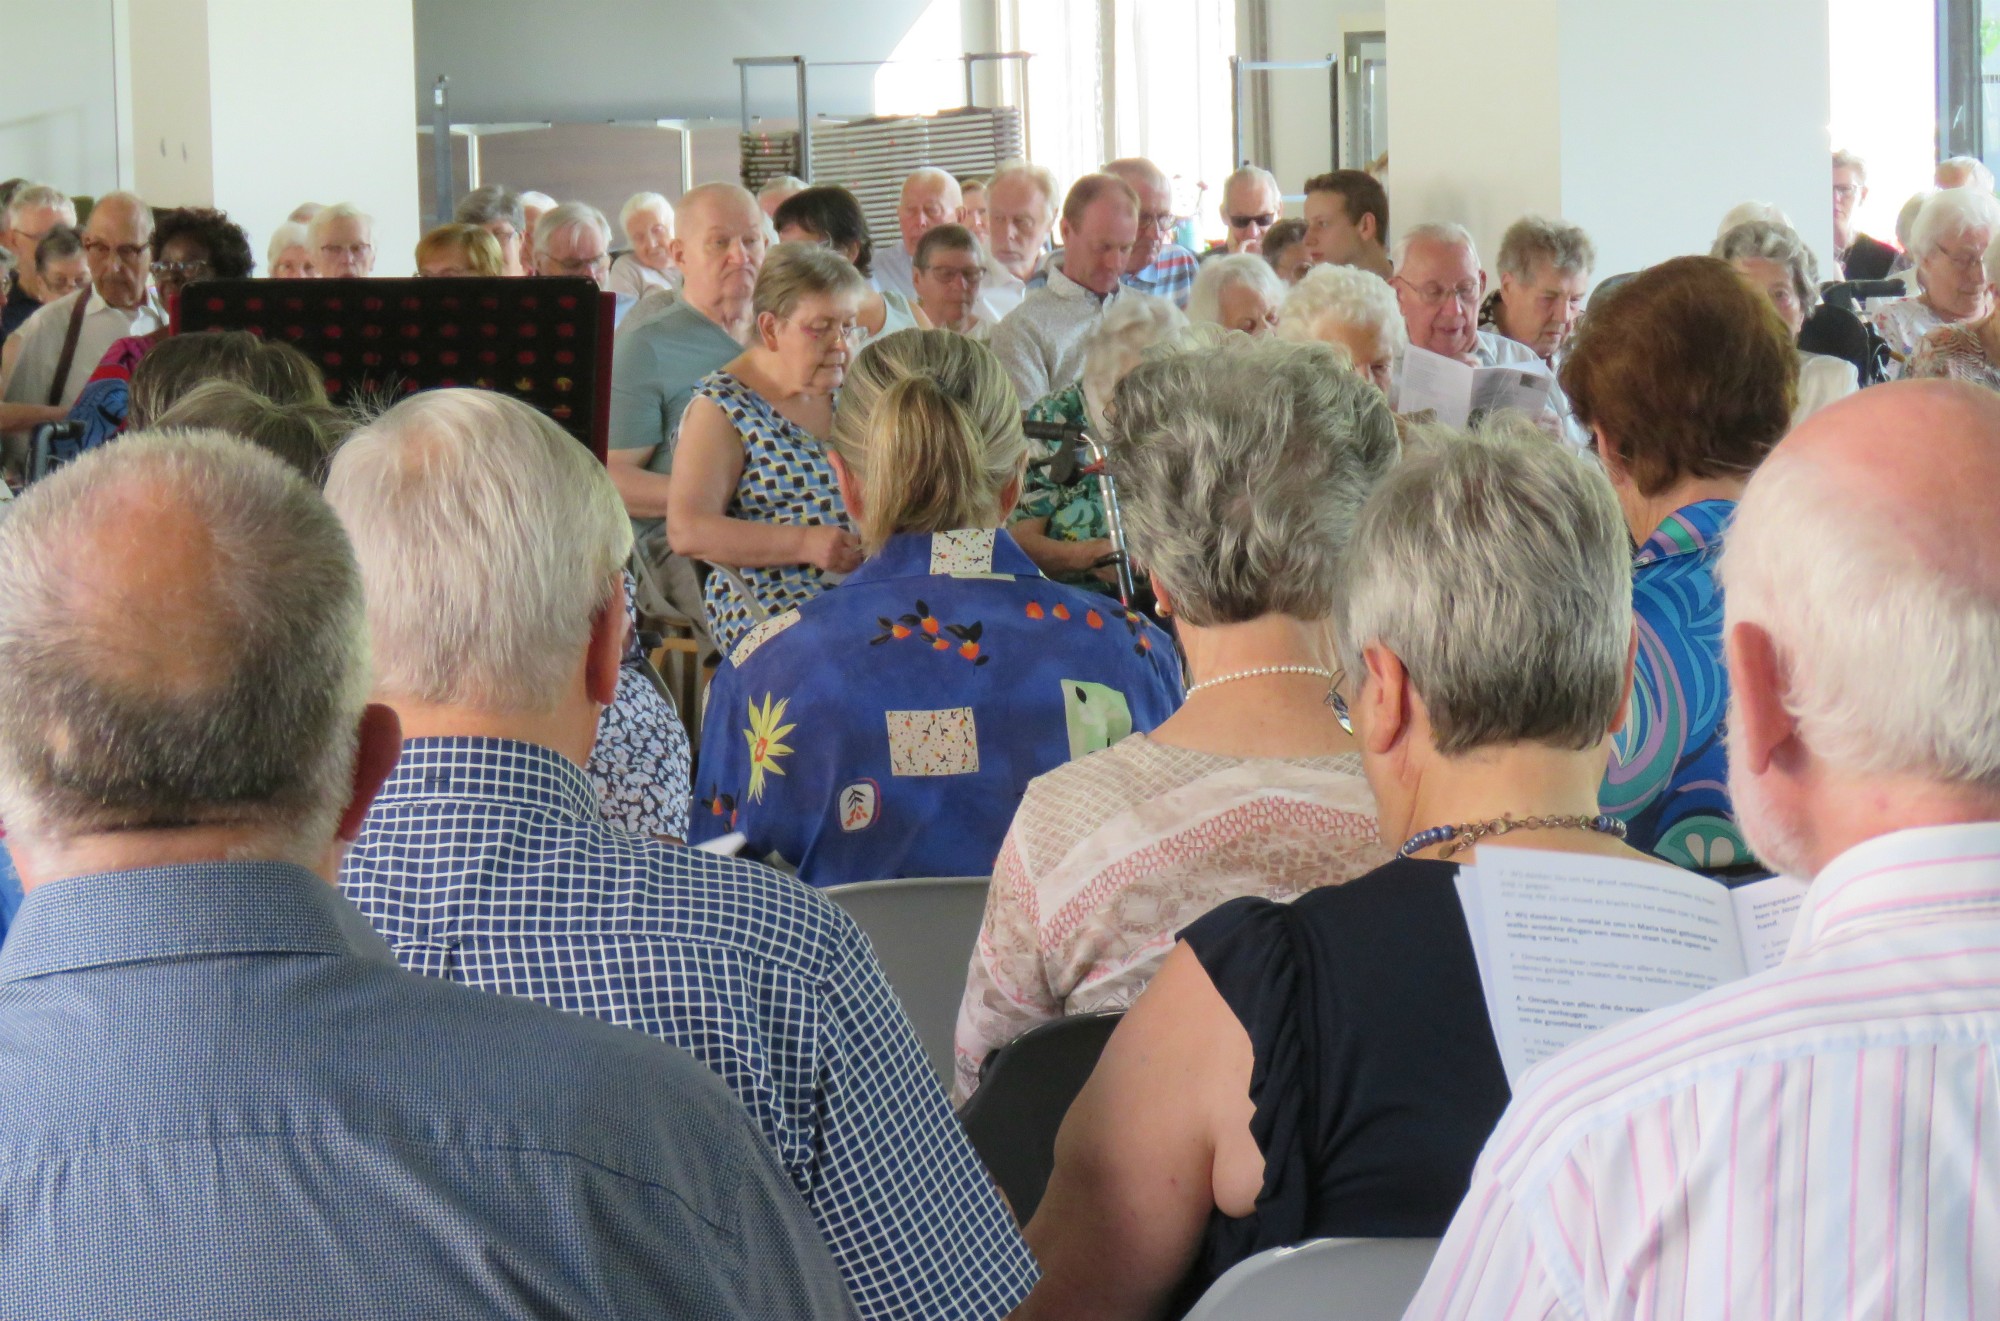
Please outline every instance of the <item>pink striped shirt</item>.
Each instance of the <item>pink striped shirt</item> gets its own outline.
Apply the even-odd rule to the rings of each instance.
[[[1704,1321],[1894,1317],[2000,1321],[2000,862],[2000,822],[1904,831],[1855,846],[1824,869],[1809,892],[1784,963],[1774,969],[1590,1038],[1530,1072],[1482,1155],[1463,1204],[1405,1321],[1451,1318],[1700,1318]]]

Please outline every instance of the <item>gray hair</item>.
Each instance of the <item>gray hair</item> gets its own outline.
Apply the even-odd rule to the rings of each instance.
[[[1809,317],[1820,302],[1817,258],[1798,234],[1788,226],[1781,226],[1762,221],[1750,221],[1726,230],[1715,242],[1710,255],[1726,262],[1749,259],[1774,261],[1787,267],[1799,308]]]
[[[1867,177],[1867,169],[1864,159],[1851,151],[1842,149],[1832,152],[1831,169],[1847,169],[1853,172],[1865,187]]]
[[[538,257],[548,255],[550,239],[557,234],[580,228],[590,228],[596,231],[607,253],[611,243],[611,230],[602,212],[592,205],[579,201],[568,201],[555,206],[544,213],[539,219],[535,228],[534,249]]]
[[[526,223],[522,194],[511,188],[500,184],[487,184],[474,189],[459,200],[454,210],[453,219],[456,223],[482,226],[502,222],[510,223],[518,234],[525,233]]]
[[[74,204],[68,196],[53,186],[30,182],[17,187],[0,213],[0,228],[13,229],[18,216],[31,209],[47,208],[57,210],[64,215],[64,224],[75,228],[77,220]]]
[[[357,221],[368,229],[372,239],[373,217],[345,202],[323,207],[307,225],[309,246],[318,248],[328,225],[341,220]]]
[[[1753,475],[1737,511],[1720,563],[1728,626],[1753,621],[1770,633],[1790,680],[1785,702],[1811,751],[1846,772],[1875,776],[1903,775],[2000,791],[2000,599],[1963,572],[1944,571],[1914,552],[1881,519],[1855,518],[1853,496],[1819,464],[1782,446]],[[1923,675],[1922,683],[1883,683],[1889,675]],[[1835,525],[1848,530],[1830,543],[1822,532]]]
[[[531,190],[520,193],[520,200],[524,210],[529,207],[533,207],[545,212],[557,205],[556,200],[545,193]]]
[[[1969,187],[1941,190],[1925,200],[1911,224],[1910,254],[1913,261],[1920,263],[1953,237],[1983,231],[1989,239],[2000,230],[2000,201],[1991,192]]]
[[[1052,226],[1056,220],[1061,204],[1063,192],[1054,174],[1047,167],[1016,158],[1000,163],[988,180],[986,186],[989,196],[1003,179],[1018,177],[1032,184],[1045,198],[1045,221]]]
[[[1717,239],[1732,229],[1753,221],[1759,221],[1783,228],[1792,228],[1789,218],[1781,209],[1770,203],[1758,201],[1745,201],[1731,208],[1724,214],[1717,228]]]
[[[956,205],[962,203],[962,190],[956,178],[943,169],[932,166],[920,166],[909,173],[904,179],[899,192],[899,208],[902,197],[906,196],[913,185],[934,185],[942,188],[946,196],[957,199],[951,204]]]
[[[1894,226],[1897,243],[1906,253],[1912,252],[1912,230],[1916,217],[1930,197],[1935,195],[1934,190],[1925,190],[1911,195],[1900,208]]]
[[[309,247],[308,226],[297,222],[288,221],[281,224],[273,231],[267,250],[267,272],[274,271],[286,250],[294,246]]]
[[[1426,222],[1408,228],[1396,242],[1391,254],[1391,264],[1394,271],[1400,272],[1412,246],[1419,242],[1435,242],[1461,248],[1471,254],[1474,266],[1479,266],[1479,257],[1476,243],[1471,234],[1462,226],[1452,222]]]
[[[1213,257],[1201,263],[1188,298],[1186,314],[1189,321],[1220,324],[1222,295],[1231,287],[1248,286],[1258,290],[1275,309],[1285,301],[1288,291],[1271,266],[1258,253],[1236,253]]]
[[[809,185],[798,177],[787,174],[768,179],[760,186],[755,195],[759,201],[781,192],[789,194],[804,191]]]
[[[1110,435],[1111,460],[1133,556],[1166,588],[1176,614],[1197,627],[1242,622],[1275,612],[1314,622],[1332,616],[1338,587],[1337,567],[1368,492],[1396,462],[1400,448],[1393,418],[1381,393],[1338,366],[1327,347],[1234,336],[1226,346],[1149,357],[1120,383]]]
[[[1519,431],[1504,427],[1473,436],[1445,434],[1418,448],[1378,487],[1361,516],[1343,564],[1344,613],[1336,633],[1346,671],[1357,678],[1364,673],[1363,649],[1379,644],[1399,658],[1428,711],[1438,752],[1448,756],[1521,741],[1580,751],[1600,744],[1621,707],[1633,621],[1628,533],[1613,490],[1593,461],[1524,427]]]
[[[1282,206],[1282,189],[1273,173],[1259,165],[1245,164],[1228,175],[1223,182],[1220,194],[1222,205],[1226,205],[1226,200],[1231,190],[1240,184],[1255,183],[1278,198]]]
[[[1321,265],[1313,267],[1292,287],[1281,305],[1276,333],[1280,338],[1300,342],[1319,341],[1327,321],[1374,328],[1399,356],[1407,344],[1407,330],[1393,287],[1372,272],[1351,266]]]
[[[367,642],[359,575],[340,525],[309,484],[274,457],[213,431],[136,434],[92,452],[31,488],[0,527],[0,561],[9,567],[9,589],[0,595],[0,815],[17,835],[56,841],[104,831],[217,825],[254,830],[285,859],[316,864],[350,795],[358,724],[368,688]],[[200,536],[174,537],[193,569],[178,575],[165,601],[128,552],[102,563],[103,537],[127,519],[138,501],[164,526]]]
[[[1941,171],[1948,168],[1968,172],[1971,182],[1960,187],[1975,188],[1990,195],[1994,191],[1996,184],[1994,173],[1982,160],[1976,157],[1961,155],[1947,158],[1939,162],[1937,169]]]
[[[1529,215],[1514,222],[1503,235],[1496,259],[1497,270],[1518,280],[1531,280],[1537,261],[1545,261],[1555,270],[1563,274],[1589,276],[1595,264],[1595,248],[1582,228],[1564,221]]]
[[[662,194],[647,191],[635,193],[625,201],[619,212],[619,226],[622,231],[627,229],[633,216],[643,211],[658,215],[670,233],[674,224],[675,213],[671,204]]]
[[[556,706],[585,646],[595,615],[621,596],[619,573],[632,547],[632,527],[608,474],[589,449],[525,403],[493,392],[460,388],[425,392],[403,401],[354,435],[336,454],[326,485],[327,498],[349,530],[367,589],[369,621],[376,640],[376,688],[386,696],[434,704],[513,712],[544,712]]]
[[[1168,341],[1189,326],[1188,317],[1170,301],[1156,296],[1129,291],[1120,294],[1084,339],[1080,380],[1091,417],[1101,430],[1105,406],[1112,398],[1116,386],[1148,350]]]

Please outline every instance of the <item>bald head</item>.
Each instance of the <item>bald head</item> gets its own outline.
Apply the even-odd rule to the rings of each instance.
[[[733,183],[710,183],[693,188],[683,195],[675,236],[670,242],[673,259],[683,273],[682,295],[692,308],[727,328],[741,319],[749,302],[764,255],[766,219],[753,194]]]
[[[151,256],[148,246],[154,229],[152,211],[139,197],[128,192],[111,192],[96,202],[83,228],[84,249],[94,288],[107,304],[127,311],[139,307],[145,299]]]
[[[0,528],[0,556],[13,580],[0,598],[0,815],[31,850],[85,836],[207,827],[247,831],[273,850],[259,855],[315,863],[325,854],[347,794],[368,675],[359,576],[339,524],[311,487],[275,457],[218,432],[140,433],[94,452],[32,488]]]
[[[899,231],[906,249],[913,255],[918,243],[930,229],[955,220],[963,199],[960,187],[952,175],[933,167],[922,167],[906,177],[899,198],[897,213]]]

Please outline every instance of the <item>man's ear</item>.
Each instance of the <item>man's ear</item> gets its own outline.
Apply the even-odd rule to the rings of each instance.
[[[1357,223],[1356,229],[1363,239],[1373,242],[1381,243],[1377,217],[1371,212],[1365,212]]]
[[[1726,629],[1725,658],[1732,699],[1730,717],[1734,738],[1732,752],[1741,762],[1731,769],[1760,775],[1770,769],[1776,760],[1794,761],[1788,754],[1798,743],[1798,724],[1785,705],[1791,678],[1770,634],[1758,624],[1740,621]]]
[[[1412,694],[1405,666],[1395,654],[1378,642],[1365,647],[1362,654],[1367,676],[1359,691],[1348,695],[1350,704],[1366,710],[1366,720],[1356,718],[1353,722],[1367,752],[1380,756],[1393,749],[1409,735],[1412,723]]]
[[[613,596],[592,618],[585,668],[586,693],[591,702],[600,707],[610,706],[615,699],[620,673],[629,635],[630,625],[624,606],[622,578]]]
[[[365,707],[361,717],[350,799],[339,819],[337,835],[340,840],[350,844],[357,839],[370,806],[399,759],[402,738],[399,718],[393,709],[385,705],[371,703]]]

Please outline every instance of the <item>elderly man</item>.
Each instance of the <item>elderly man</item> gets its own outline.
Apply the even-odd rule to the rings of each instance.
[[[1282,193],[1276,178],[1265,168],[1245,164],[1226,178],[1223,185],[1220,212],[1227,230],[1224,242],[1211,248],[1204,256],[1262,251],[1263,237],[1282,214]]]
[[[528,227],[520,193],[502,184],[487,184],[475,189],[459,200],[453,214],[454,222],[479,226],[492,235],[500,247],[506,276],[517,277],[527,273],[523,252],[523,241]]]
[[[964,227],[982,244],[986,243],[988,235],[987,180],[981,176],[960,180],[962,199],[957,218],[958,223]]]
[[[343,887],[410,968],[619,1023],[686,1047],[730,1084],[761,1126],[815,1215],[864,1317],[1000,1318],[1027,1293],[1035,1269],[858,928],[839,908],[797,880],[761,866],[643,840],[603,824],[582,769],[615,686],[626,628],[620,575],[633,537],[616,491],[588,450],[522,403],[486,392],[447,389],[405,401],[345,444],[332,466],[326,494],[355,539],[376,653],[376,694],[402,718],[403,750],[343,868]]]
[[[1847,280],[1877,280],[1887,278],[1899,252],[1895,247],[1856,231],[1853,222],[1854,213],[1868,195],[1866,164],[1858,155],[1844,150],[1833,153],[1832,163],[1834,254],[1836,263]]]
[[[1389,231],[1388,197],[1381,183],[1363,170],[1337,170],[1309,178],[1305,185],[1304,217],[1306,224],[1305,248],[1313,264],[1355,265],[1386,280],[1392,277],[1393,265],[1386,247]]]
[[[990,260],[978,303],[980,318],[996,324],[1019,305],[1027,293],[1028,281],[1039,271],[1051,231],[1056,222],[1060,189],[1048,169],[1021,161],[1004,163],[988,181],[987,191]]]
[[[605,286],[610,266],[610,227],[602,212],[588,203],[572,201],[562,203],[545,213],[538,221],[534,243],[534,268],[537,275],[590,279],[601,287]]]
[[[755,196],[760,208],[767,218],[773,216],[779,207],[792,196],[805,190],[809,185],[795,176],[787,174],[767,180],[758,190]]]
[[[738,356],[753,326],[752,297],[765,252],[766,219],[753,196],[736,184],[718,183],[697,186],[684,196],[671,252],[683,276],[682,294],[655,315],[645,311],[631,318],[614,346],[608,467],[634,523],[643,567],[639,604],[649,614],[667,610],[700,626],[705,616],[693,565],[669,551],[664,524],[675,436],[696,383]]]
[[[525,191],[520,196],[524,221],[522,232],[524,251],[532,252],[536,226],[540,218],[557,205],[555,199],[540,191]]]
[[[94,452],[34,487],[0,528],[10,590],[0,594],[0,811],[26,896],[0,953],[0,1094],[10,1129],[0,1212],[9,1227],[0,1314],[44,1317],[849,1316],[844,1289],[793,1189],[729,1091],[683,1052],[609,1025],[407,974],[333,885],[339,854],[398,755],[396,716],[366,703],[370,666],[359,573],[334,514],[282,461],[218,432],[136,435]]]
[[[0,310],[0,341],[5,339],[43,305],[61,296],[50,291],[40,277],[37,262],[37,248],[42,238],[57,228],[76,226],[76,212],[68,197],[49,185],[26,183],[18,185],[5,207],[0,210],[0,243],[14,258],[14,277]]]
[[[308,223],[308,246],[315,267],[322,278],[362,278],[371,275],[376,255],[372,240],[372,217],[347,203],[340,203],[320,209]]]
[[[1981,1137],[1995,1108],[2000,1005],[1991,952],[2000,942],[2000,671],[1992,641],[2000,626],[2000,525],[1990,516],[1989,493],[2000,479],[2000,398],[1964,383],[1920,382],[1871,388],[1817,413],[1781,443],[1750,481],[1723,552],[1731,791],[1749,843],[1767,864],[1812,882],[1782,963],[1770,970],[1593,1037],[1531,1072],[1489,1143],[1410,1318],[1597,1317],[1844,1316],[1973,1317],[2000,1289],[2000,1149]],[[1824,553],[1827,528],[1856,533],[1836,558]]]
[[[116,191],[98,200],[83,230],[83,246],[92,286],[51,302],[33,314],[8,341],[5,352],[12,365],[3,387],[6,402],[71,408],[106,351],[120,338],[151,333],[165,322],[165,312],[148,287],[153,221],[151,209],[134,194]]]
[[[992,324],[979,318],[976,301],[986,271],[978,239],[965,225],[949,224],[934,227],[919,242],[914,259],[913,276],[921,309],[932,327],[948,329],[983,339],[990,335]]]
[[[1020,304],[994,330],[990,346],[1012,379],[1024,408],[1080,379],[1086,338],[1108,307],[1129,288],[1122,280],[1137,237],[1140,200],[1128,184],[1113,174],[1091,174],[1076,181],[1064,201],[1061,223],[1064,262],[1050,266],[1046,285],[1030,290]]]
[[[1503,236],[1497,261],[1502,286],[1482,308],[1482,325],[1505,337],[1532,349],[1544,363],[1553,364],[1583,310],[1595,260],[1594,245],[1579,226],[1529,215],[1513,223]]]
[[[900,244],[886,244],[874,251],[872,271],[879,290],[897,292],[913,303],[918,299],[913,277],[915,251],[924,234],[938,225],[955,222],[963,200],[958,182],[944,170],[926,166],[913,171],[903,183],[896,211]]]
[[[620,225],[628,241],[628,249],[612,262],[607,288],[637,299],[652,289],[669,294],[678,289],[678,272],[673,264],[671,250],[674,220],[674,209],[664,196],[655,192],[639,192],[627,199],[620,212]]]
[[[1194,253],[1168,240],[1175,223],[1170,179],[1152,162],[1143,158],[1123,158],[1106,163],[1102,171],[1125,180],[1139,199],[1139,215],[1135,242],[1122,279],[1128,287],[1166,299],[1185,311],[1198,266]]]

